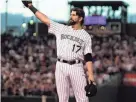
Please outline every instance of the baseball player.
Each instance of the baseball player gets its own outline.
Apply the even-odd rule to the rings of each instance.
[[[71,14],[69,22],[69,26],[67,25],[60,24],[51,20],[45,15],[36,9],[32,4],[32,0],[22,0],[23,4],[27,7],[34,13],[36,17],[49,27],[49,32],[55,35],[56,36],[57,50],[57,58],[58,60],[56,64],[56,69],[55,74],[57,91],[59,99],[59,102],[68,102],[69,96],[69,91],[70,93],[69,87],[71,83],[72,87],[77,102],[89,102],[89,100],[87,96],[86,95],[85,87],[87,84],[87,82],[91,82],[94,86],[95,82],[93,74],[92,61],[92,51],[91,46],[92,44],[90,35],[83,29],[82,28],[83,23],[85,15],[83,10],[79,8],[74,8],[71,10]],[[83,67],[83,60],[84,62],[85,60],[88,73],[88,80],[86,80],[86,79]]]

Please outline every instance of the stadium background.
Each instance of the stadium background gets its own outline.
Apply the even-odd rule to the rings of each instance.
[[[118,1],[114,2],[109,1],[110,6],[108,7],[101,2],[98,2],[94,0],[90,1],[89,5],[84,7],[81,5],[85,5],[89,3],[74,4],[74,2],[63,0],[57,0],[62,5],[55,8],[52,7],[56,5],[53,0],[48,1],[44,0],[34,0],[34,5],[41,11],[48,15],[54,20],[61,23],[66,24],[69,16],[70,10],[71,5],[77,6],[83,8],[86,13],[86,17],[90,16],[93,18],[88,18],[89,20],[93,19],[93,24],[92,22],[86,23],[84,27],[93,37],[93,45],[94,71],[95,77],[98,87],[98,94],[94,97],[90,98],[90,102],[135,102],[136,100],[134,93],[136,93],[136,28],[136,12],[134,6],[135,0],[127,0],[127,2]],[[57,95],[56,91],[54,73],[55,69],[56,55],[56,49],[55,38],[52,34],[48,34],[48,30],[47,26],[38,21],[28,9],[23,7],[23,6],[19,0],[13,3],[13,0],[2,0],[1,17],[1,92],[2,102],[47,102],[57,102]],[[71,89],[70,98],[70,102],[75,102],[73,95],[72,87]],[[97,22],[99,16],[101,20]],[[47,7],[44,7],[43,1]],[[89,6],[92,6],[89,11]],[[18,9],[19,10],[14,6],[17,5]],[[95,8],[97,3],[97,9]],[[126,10],[124,8],[128,6]],[[100,17],[106,17],[103,19]],[[52,5],[49,7],[48,5]],[[86,69],[84,65],[85,71]]]

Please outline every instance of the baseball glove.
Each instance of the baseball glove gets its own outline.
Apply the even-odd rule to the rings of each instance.
[[[87,85],[85,86],[86,96],[89,97],[95,96],[97,92],[97,88],[95,84],[93,84],[92,80],[90,84],[87,82]]]
[[[33,2],[31,1],[33,0],[22,0],[22,2],[27,8],[28,6],[28,4]]]

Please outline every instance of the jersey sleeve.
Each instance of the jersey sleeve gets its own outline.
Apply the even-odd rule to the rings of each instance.
[[[56,35],[61,32],[64,26],[63,24],[58,23],[51,20],[50,19],[50,23],[49,27],[48,32],[53,34]]]
[[[85,44],[84,51],[84,55],[88,54],[86,53],[91,53],[92,55],[92,41],[91,36],[89,36],[86,41]]]

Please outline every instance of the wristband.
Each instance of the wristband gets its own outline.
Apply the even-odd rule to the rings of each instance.
[[[37,10],[33,5],[28,8],[35,14],[38,10]]]

